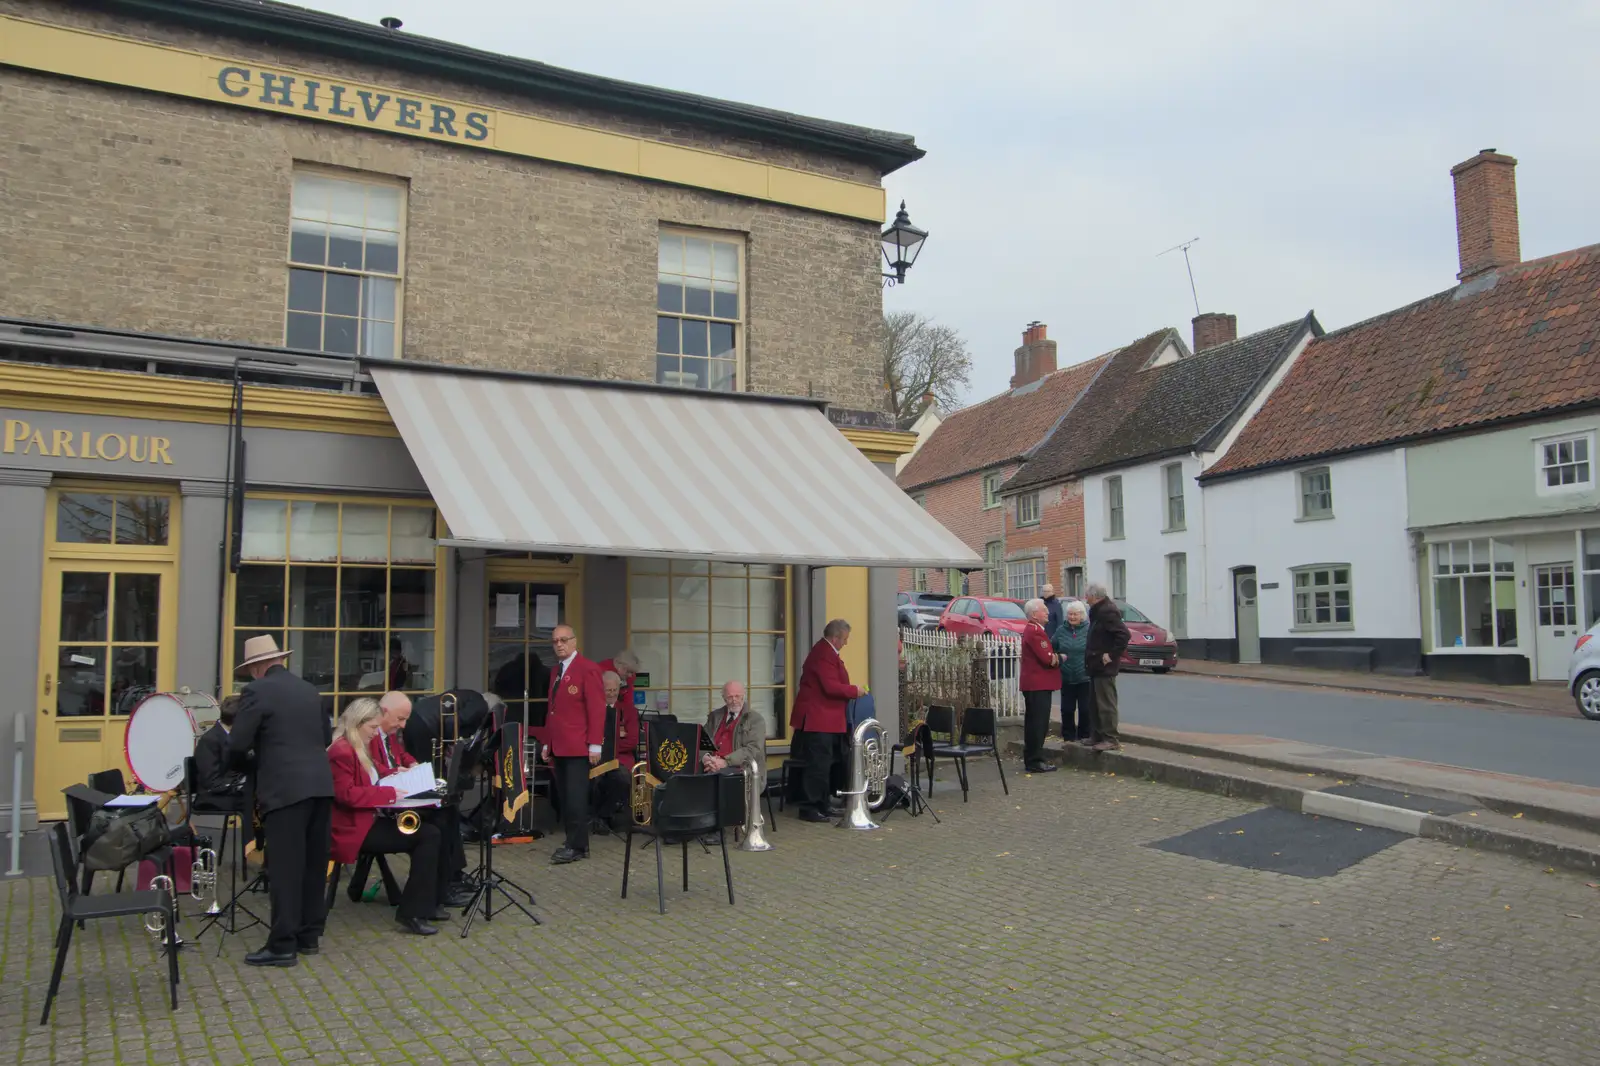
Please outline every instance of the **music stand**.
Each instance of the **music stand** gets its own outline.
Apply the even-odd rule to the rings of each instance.
[[[480,914],[486,922],[509,907],[515,907],[536,925],[542,925],[540,919],[513,897],[511,889],[526,896],[529,905],[536,905],[533,894],[494,869],[493,860],[494,849],[493,832],[499,811],[499,798],[492,782],[494,758],[505,738],[504,733],[497,734],[492,743],[481,730],[468,743],[457,745],[451,755],[446,802],[459,802],[461,787],[461,763],[476,763],[480,794],[478,843],[479,861],[477,870],[469,876],[476,886],[463,914],[462,938],[467,937],[474,921]],[[492,900],[496,889],[506,898],[497,908]]]
[[[220,958],[226,937],[266,922],[241,900],[244,895],[264,889],[267,876],[267,867],[264,853],[261,870],[240,889],[238,882],[246,868],[244,853],[247,840],[253,839],[250,816],[255,807],[255,783],[252,775],[243,794],[242,810],[236,815],[239,819],[239,830],[235,837],[237,844],[229,859],[231,899],[216,914],[208,915],[194,938],[196,942],[213,926],[220,926],[217,954]],[[237,923],[239,910],[249,916],[250,921],[242,926]],[[221,926],[224,917],[228,922]]]

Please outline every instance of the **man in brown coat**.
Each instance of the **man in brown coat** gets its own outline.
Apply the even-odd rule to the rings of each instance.
[[[1104,586],[1096,584],[1086,590],[1085,599],[1089,605],[1090,630],[1085,651],[1086,667],[1092,682],[1095,706],[1096,734],[1092,748],[1097,751],[1119,750],[1117,677],[1120,659],[1130,640],[1130,633],[1123,621],[1118,607]]]

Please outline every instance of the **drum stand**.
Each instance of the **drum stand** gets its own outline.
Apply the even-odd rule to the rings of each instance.
[[[234,818],[240,819],[236,837],[237,845],[229,855],[231,899],[218,913],[208,916],[194,938],[197,942],[213,925],[220,928],[218,951],[219,957],[227,935],[233,935],[257,925],[266,925],[264,921],[241,901],[244,895],[259,890],[268,876],[264,861],[261,871],[240,889],[239,882],[245,869],[244,846],[247,835],[243,814],[229,814],[224,824],[223,838],[228,837],[228,826]],[[237,923],[239,910],[249,916],[250,921],[242,926]]]
[[[493,865],[494,844],[493,833],[500,807],[495,803],[488,763],[480,767],[480,796],[484,798],[479,807],[479,863],[476,871],[468,875],[468,880],[476,885],[470,901],[462,913],[464,921],[460,936],[466,938],[475,919],[481,915],[486,923],[509,907],[515,907],[536,925],[542,925],[541,920],[514,897],[512,891],[527,897],[528,905],[536,905],[533,895],[517,883],[495,871]],[[496,906],[492,900],[496,890],[504,896],[504,902]]]

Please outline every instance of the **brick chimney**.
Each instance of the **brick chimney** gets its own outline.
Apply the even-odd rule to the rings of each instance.
[[[1196,316],[1192,319],[1193,337],[1193,352],[1198,353],[1206,349],[1235,340],[1237,336],[1237,320],[1234,314],[1208,312]]]
[[[1040,322],[1033,322],[1024,330],[1022,345],[1014,352],[1015,370],[1009,386],[1014,389],[1030,384],[1057,370],[1057,343],[1047,338],[1047,326]]]
[[[1514,170],[1518,160],[1489,148],[1450,169],[1454,185],[1460,268],[1458,280],[1463,281],[1520,262],[1520,236]]]

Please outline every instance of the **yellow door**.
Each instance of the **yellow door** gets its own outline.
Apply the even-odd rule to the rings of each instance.
[[[121,768],[132,787],[124,751],[126,723],[131,710],[149,693],[174,690],[177,623],[177,574],[174,544],[168,543],[170,501],[163,497],[69,491],[56,491],[48,527],[51,544],[44,568],[36,707],[35,799],[41,820],[65,817],[65,804],[61,789],[104,769]]]

